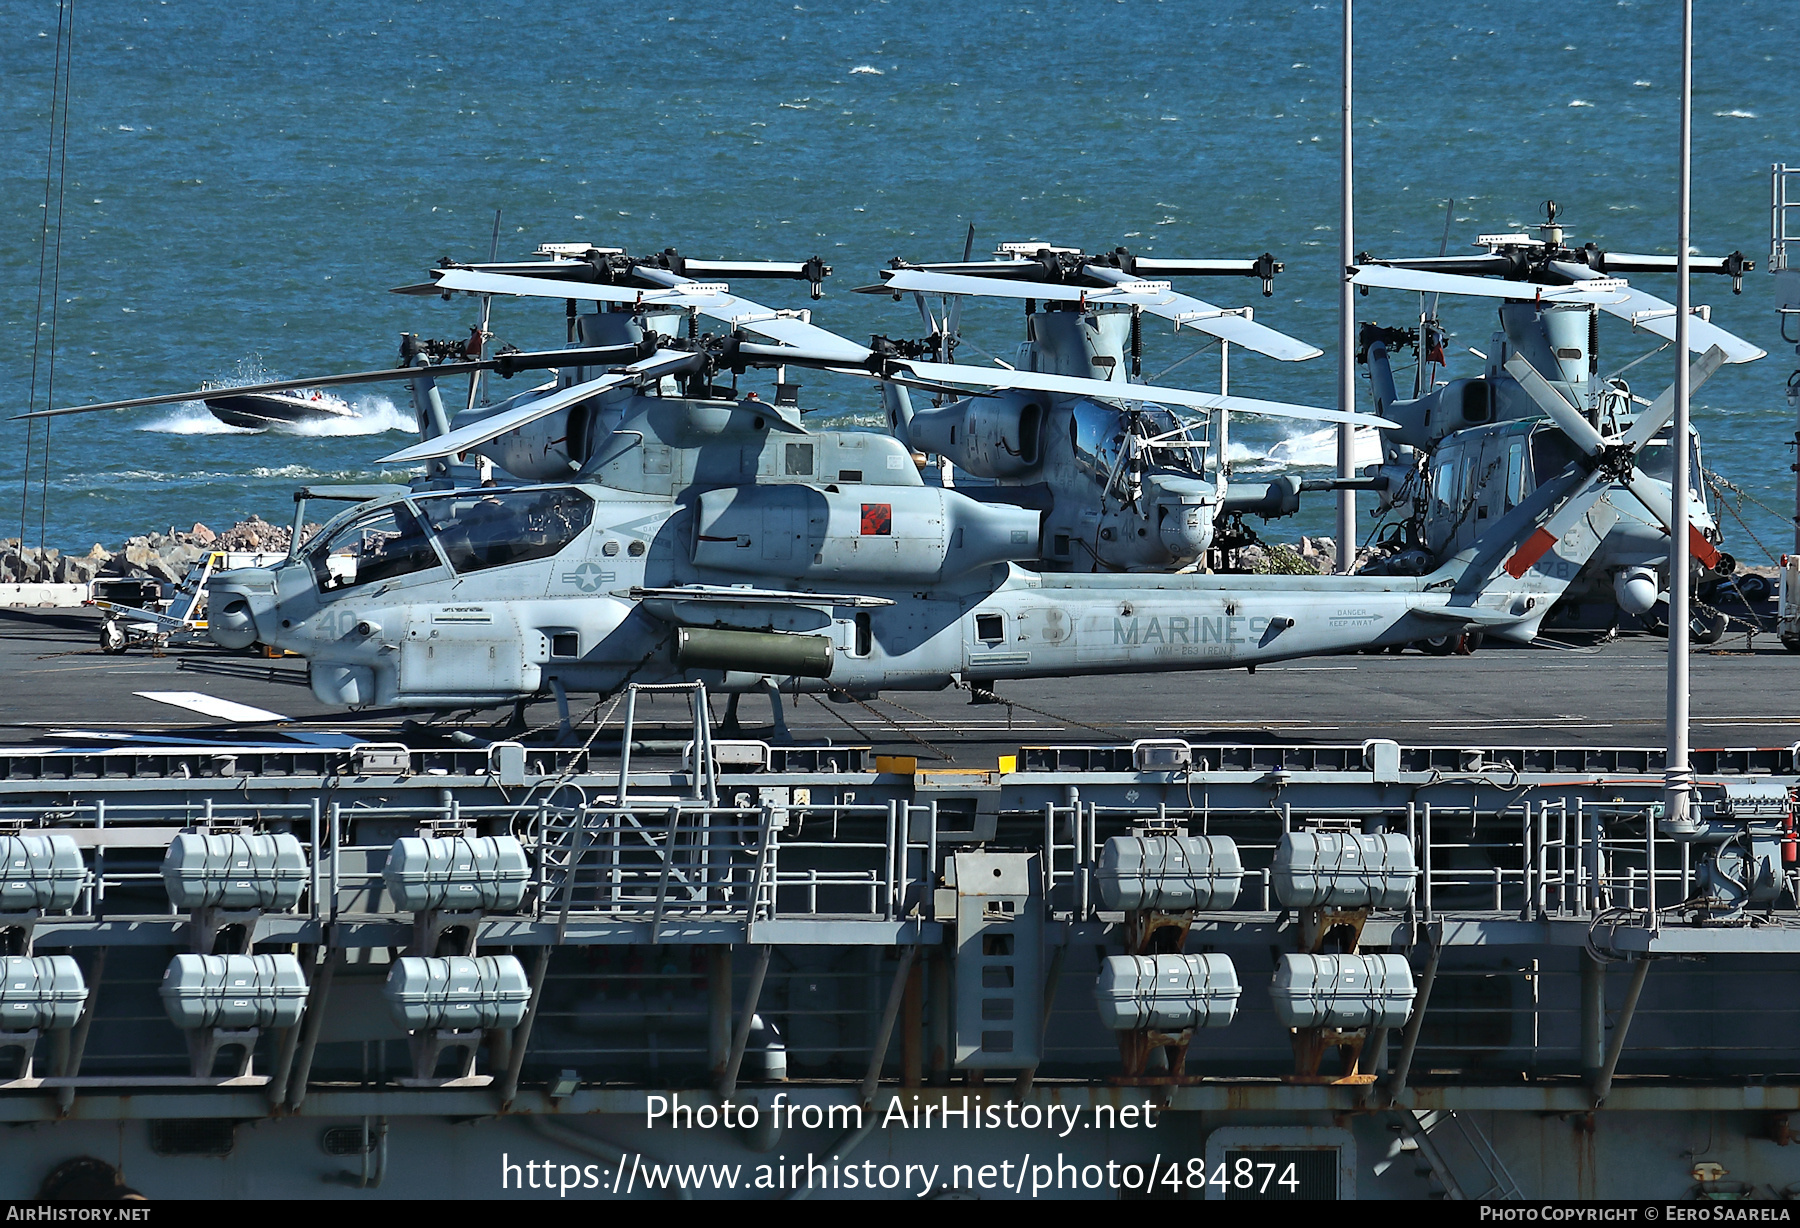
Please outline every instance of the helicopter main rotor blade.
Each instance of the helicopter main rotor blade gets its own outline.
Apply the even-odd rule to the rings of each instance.
[[[1237,413],[1380,427],[1391,425],[1387,419],[1376,416],[1234,396],[1163,387],[1039,373],[907,360],[900,365],[925,379],[954,384],[977,384],[988,388],[1042,391],[1115,400],[1164,402],[1204,409],[1222,409]]]
[[[543,397],[380,458],[377,463],[396,464],[462,453],[546,416],[618,386],[649,378],[654,378],[704,361],[703,356],[683,351],[663,350],[642,361],[618,371],[550,393]]]
[[[428,368],[389,368],[380,370],[279,381],[243,386],[207,388],[193,391],[85,405],[63,407],[14,416],[13,420],[45,418],[73,414],[126,409],[204,400],[211,396],[244,395],[418,378],[421,374],[448,375],[493,368],[493,361],[444,364]]]
[[[1635,449],[1646,443],[1669,422],[1675,412],[1675,390],[1672,385],[1636,417],[1631,427],[1620,441]],[[1726,362],[1725,352],[1719,346],[1712,346],[1690,365],[1690,392],[1698,388]]]
[[[1321,350],[1271,328],[1226,312],[1212,304],[1174,291],[1165,283],[1134,278],[1120,271],[1090,266],[1086,275],[1113,281],[1111,286],[1086,287],[1014,281],[997,277],[943,273],[920,269],[897,270],[873,291],[913,291],[962,296],[978,296],[1136,306],[1177,323],[1283,361],[1300,361],[1321,355]]]
[[[1049,275],[1044,265],[1034,260],[1010,258],[977,261],[945,262],[906,265],[901,271],[912,272],[928,272],[949,276],[965,277],[979,280],[992,279],[1045,282]],[[885,280],[879,283],[855,288],[853,292],[869,294],[888,293],[889,288]],[[888,278],[895,274],[893,270],[882,270],[883,277]]]
[[[1588,421],[1578,408],[1574,406],[1532,366],[1522,358],[1515,356],[1507,361],[1505,369],[1521,386],[1532,399],[1563,431],[1579,449],[1590,456],[1596,455],[1608,446],[1608,441]]]
[[[730,293],[723,283],[700,283],[660,269],[646,267],[635,270],[633,276],[665,283],[663,289],[628,289],[556,280],[487,273],[465,269],[448,269],[439,274],[437,284],[446,289],[519,296],[692,309],[737,328],[748,329],[783,343],[836,352],[838,362],[861,362],[869,356],[869,349],[813,324],[801,313],[782,313]]]
[[[1634,326],[1671,342],[1675,336],[1675,306],[1641,290],[1626,286],[1616,298],[1599,302],[1600,308]],[[1700,352],[1716,346],[1724,351],[1727,361],[1734,364],[1753,361],[1766,355],[1766,351],[1693,314],[1688,324],[1688,345],[1691,352]],[[1571,278],[1578,284],[1598,279],[1602,276],[1581,265],[1563,261],[1552,261],[1549,267]]]
[[[1020,265],[997,261],[981,263],[976,267],[994,266],[1003,270],[1016,270],[1003,276],[997,273],[978,275],[967,272],[946,272],[922,268],[910,268],[893,271],[878,285],[860,288],[857,292],[888,293],[901,291],[1055,301],[1139,302],[1140,300],[1104,288],[1026,282],[1019,277],[1023,267],[1040,268],[1035,262],[1024,262]]]
[[[1605,268],[1610,273],[1628,274],[1638,272],[1675,272],[1679,265],[1675,255],[1654,255],[1607,251],[1604,255]],[[1710,273],[1730,275],[1734,272],[1733,261],[1724,257],[1708,258],[1689,256],[1690,273]],[[1740,267],[1748,267],[1747,263]]]
[[[1622,483],[1661,526],[1666,534],[1673,535],[1673,512],[1671,496],[1667,488],[1634,468],[1626,477]],[[1717,549],[1690,519],[1688,526],[1689,549],[1693,557],[1710,569],[1716,565],[1720,556]],[[1683,463],[1682,458],[1677,458],[1676,463]]]
[[[715,283],[692,283],[697,289],[689,295],[678,295],[662,290],[577,282],[563,277],[529,276],[519,273],[490,272],[477,267],[459,267],[442,270],[432,270],[438,290],[627,304],[686,306],[697,306],[700,300],[724,296]],[[551,263],[531,265],[535,268],[556,268]]]
[[[1585,518],[1592,506],[1606,493],[1607,482],[1597,470],[1585,478],[1546,523],[1532,533],[1504,563],[1504,570],[1515,579],[1521,578],[1576,524]]]
[[[376,464],[399,464],[462,453],[562,409],[617,386],[635,381],[638,377],[634,374],[615,373],[552,392],[539,399],[482,419],[469,425],[378,458]]]
[[[222,386],[177,393],[45,410],[15,416],[12,420],[34,419],[81,413],[118,410],[205,400],[209,397],[258,394],[378,382],[432,378],[492,370],[508,377],[518,371],[545,369],[568,365],[611,365],[644,352],[642,348],[631,346],[612,346],[550,351],[514,352],[480,360],[444,363],[421,367],[398,367],[359,372],[316,376],[244,386]]]
[[[1282,361],[1301,361],[1321,356],[1323,351],[1300,340],[1191,296],[1171,291],[1154,296],[1155,301],[1142,303],[1143,310],[1174,322],[1177,330],[1185,326]],[[1086,270],[1089,276],[1112,283],[1118,290],[1130,291],[1134,283],[1148,284],[1121,271],[1091,264]]]
[[[879,364],[849,366],[834,356],[796,348],[745,343],[735,348],[738,358],[760,366],[784,364],[821,368],[872,379],[906,382],[907,375],[934,385],[975,385],[983,389],[1041,391],[1111,400],[1164,402],[1206,409],[1225,409],[1232,412],[1379,427],[1395,426],[1390,420],[1376,416],[1152,385],[890,357]]]
[[[1427,271],[1384,265],[1369,264],[1352,266],[1351,282],[1359,286],[1532,301],[1591,303],[1605,307],[1609,302],[1622,302],[1627,289],[1619,279],[1607,279],[1599,286],[1548,286],[1535,283]]]

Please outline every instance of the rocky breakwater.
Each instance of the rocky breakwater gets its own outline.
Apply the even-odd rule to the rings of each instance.
[[[291,529],[252,517],[220,532],[198,522],[188,529],[132,536],[112,550],[96,542],[85,554],[22,545],[17,538],[0,539],[0,583],[88,583],[101,578],[147,577],[166,582],[180,581],[209,551],[287,551]]]

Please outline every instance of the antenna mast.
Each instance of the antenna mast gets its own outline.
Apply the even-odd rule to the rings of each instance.
[[[1677,274],[1674,348],[1676,353],[1675,412],[1672,433],[1670,577],[1668,611],[1668,678],[1667,759],[1665,777],[1665,816],[1674,825],[1687,820],[1690,797],[1689,734],[1690,543],[1689,538],[1690,375],[1689,362],[1692,50],[1692,0],[1682,0],[1682,68],[1678,205]],[[1647,824],[1647,926],[1658,929],[1655,885],[1655,825]]]
[[[1354,288],[1349,279],[1349,266],[1354,262],[1352,93],[1353,0],[1343,0],[1342,73],[1342,124],[1340,250],[1340,312],[1338,346],[1338,372],[1339,410],[1352,411],[1355,405],[1354,332]],[[1353,570],[1356,551],[1357,492],[1342,487],[1338,493],[1337,536],[1337,571],[1346,574]],[[1356,477],[1354,458],[1355,426],[1347,421],[1338,426],[1338,476],[1347,479]]]

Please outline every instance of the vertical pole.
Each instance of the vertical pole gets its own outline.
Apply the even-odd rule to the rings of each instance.
[[[729,945],[715,944],[708,951],[708,986],[709,996],[708,1019],[708,1058],[710,1075],[715,1081],[722,1080],[729,1057],[732,1037],[732,949]]]
[[[889,920],[897,919],[900,914],[901,900],[900,885],[905,862],[904,829],[901,817],[901,808],[905,803],[890,798],[887,809],[887,838],[885,874],[887,879],[885,893],[884,916]]]
[[[618,810],[622,812],[626,809],[632,742],[635,735],[635,714],[638,691],[636,684],[629,684],[627,690],[623,722],[615,804]]]
[[[1217,426],[1215,444],[1217,450],[1214,460],[1214,480],[1222,498],[1230,476],[1229,449],[1229,411],[1221,407],[1217,412]],[[1220,339],[1220,396],[1229,395],[1229,342]]]
[[[1348,412],[1355,407],[1354,334],[1354,294],[1347,269],[1355,260],[1353,222],[1353,134],[1352,130],[1353,0],[1344,0],[1342,48],[1342,115],[1340,257],[1340,312],[1338,346],[1338,409]],[[1356,491],[1344,489],[1338,492],[1337,539],[1337,572],[1347,574],[1352,570],[1355,553],[1356,529]],[[1354,454],[1355,427],[1349,423],[1340,423],[1338,435],[1338,476],[1346,479],[1355,477]]]
[[[697,802],[703,802],[705,798],[703,783],[706,766],[703,756],[707,755],[706,734],[709,714],[705,713],[706,700],[704,684],[697,682],[691,700],[692,778],[690,796]]]
[[[321,918],[320,896],[321,814],[321,801],[316,797],[311,801],[310,816],[310,877],[309,908],[312,919],[316,921]]]
[[[1533,873],[1535,852],[1533,844],[1533,827],[1531,801],[1522,802],[1523,818],[1521,831],[1522,851],[1522,875],[1523,897],[1520,919],[1528,921],[1534,919],[1533,906],[1536,890]]]
[[[1689,362],[1692,49],[1692,0],[1682,0],[1682,61],[1675,337],[1676,364],[1671,505],[1672,511],[1668,621],[1668,696],[1667,763],[1665,775],[1665,812],[1672,823],[1686,820],[1690,789],[1688,742],[1689,694],[1689,605],[1690,555],[1689,530],[1690,383]],[[1655,818],[1647,817],[1646,849],[1647,859],[1646,925],[1653,931],[1658,928],[1655,883]]]
[[[1423,803],[1421,846],[1423,918],[1428,925],[1433,919],[1433,876],[1432,843],[1432,813],[1431,802]]]

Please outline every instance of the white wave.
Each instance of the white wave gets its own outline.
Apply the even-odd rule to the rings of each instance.
[[[1745,118],[1758,118],[1754,112],[1738,109],[1713,112],[1715,117]]]
[[[239,435],[259,433],[254,429],[228,425],[213,415],[203,402],[194,401],[178,403],[161,417],[137,427],[139,431],[186,436],[211,435]]]
[[[849,74],[856,75],[886,75],[883,71],[871,65],[863,64],[852,68]]]
[[[326,393],[320,399],[335,406],[350,410],[354,416],[277,425],[273,429],[285,434],[313,437],[352,437],[394,432],[414,433],[417,429],[413,415],[379,394],[364,394],[351,403]]]
[[[1335,468],[1337,464],[1337,426],[1332,425],[1286,437],[1266,448],[1251,447],[1234,438],[1228,445],[1228,458],[1236,470],[1262,470],[1293,467],[1306,468]],[[1358,428],[1353,446],[1353,461],[1356,468],[1378,463],[1382,460],[1380,434],[1373,428]]]
[[[1577,98],[1570,101],[1567,105],[1572,108],[1581,107],[1591,107],[1595,105],[1592,102],[1587,100]]]
[[[254,478],[280,478],[284,479],[303,478],[310,479],[322,476],[318,471],[303,465],[291,464],[280,466],[263,466],[253,467],[247,471],[247,476]]]

